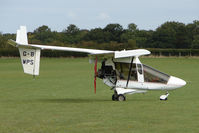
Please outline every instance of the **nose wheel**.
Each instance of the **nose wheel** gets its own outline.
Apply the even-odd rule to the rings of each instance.
[[[164,101],[168,100],[169,93],[168,92],[164,95],[162,95],[159,97],[161,98],[159,99]]]

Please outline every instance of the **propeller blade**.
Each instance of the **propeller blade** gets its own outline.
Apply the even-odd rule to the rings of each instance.
[[[96,57],[94,69],[95,73],[93,74],[95,75],[94,78],[94,91],[96,94],[96,83],[97,71],[97,55]]]
[[[96,95],[96,78],[95,76],[94,83],[94,92]]]

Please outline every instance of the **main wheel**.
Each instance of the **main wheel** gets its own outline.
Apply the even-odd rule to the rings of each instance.
[[[114,93],[112,96],[112,100],[115,101],[117,101],[117,97]]]
[[[119,96],[118,94],[118,101],[125,101],[126,99],[124,95],[120,94]]]

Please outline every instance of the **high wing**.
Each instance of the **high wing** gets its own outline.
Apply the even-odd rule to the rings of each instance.
[[[8,43],[11,45],[19,48],[20,55],[23,68],[25,73],[33,75],[39,75],[40,55],[40,51],[43,50],[58,50],[63,51],[80,52],[89,54],[91,58],[95,57],[104,58],[127,58],[135,56],[138,57],[142,55],[146,55],[150,54],[150,51],[144,49],[128,50],[118,51],[98,50],[94,49],[76,48],[68,47],[52,46],[42,45],[32,44],[28,44],[27,34],[26,27],[21,25],[19,30],[17,30],[16,41],[12,40],[8,40]]]
[[[90,54],[94,56],[103,56],[105,55],[110,56],[116,58],[123,58],[135,56],[139,57],[139,56],[151,54],[149,53],[151,52],[145,49],[128,50],[118,51],[99,50],[93,49],[78,48],[68,47],[53,46],[41,45],[31,44],[25,45],[27,44],[22,44],[18,43],[13,40],[10,40],[7,42],[13,46],[20,48],[22,47],[25,48],[29,48],[45,50],[55,50],[64,51],[79,52],[86,53]]]
[[[32,48],[44,50],[55,50],[64,51],[79,52],[91,54],[103,54],[114,53],[114,51],[100,50],[92,49],[78,48],[68,47],[52,46],[42,45],[30,44],[26,45],[28,44],[24,44],[18,43],[13,40],[10,40],[7,42],[13,46],[20,48],[20,47],[27,48]]]

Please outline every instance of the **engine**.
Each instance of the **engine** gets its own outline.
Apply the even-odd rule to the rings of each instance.
[[[114,85],[116,83],[117,79],[116,72],[113,68],[113,66],[109,65],[105,65],[105,61],[103,61],[102,64],[101,69],[98,70],[97,77],[101,78],[102,79],[107,81],[105,82],[110,82],[108,83]]]

